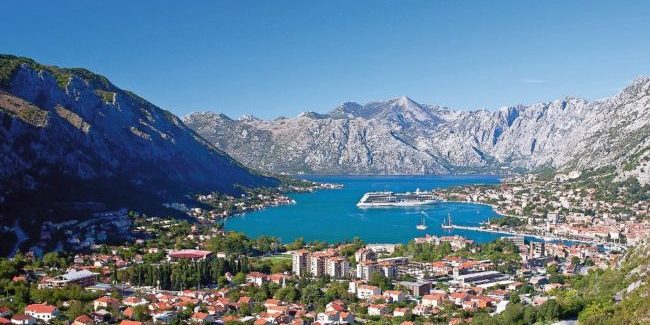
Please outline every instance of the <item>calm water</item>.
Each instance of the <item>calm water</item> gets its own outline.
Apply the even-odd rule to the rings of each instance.
[[[397,192],[413,191],[417,188],[428,190],[458,185],[481,184],[497,184],[500,178],[495,176],[314,176],[308,178],[317,181],[345,184],[341,190],[324,190],[313,193],[292,194],[298,204],[271,208],[230,218],[225,221],[225,229],[243,232],[252,237],[267,235],[279,237],[285,242],[290,242],[299,237],[303,237],[308,241],[318,240],[333,243],[352,239],[357,236],[369,243],[403,243],[427,233],[434,235],[460,235],[478,242],[487,242],[502,236],[498,234],[458,230],[443,231],[441,224],[449,212],[455,224],[462,225],[475,225],[497,214],[489,206],[459,203],[442,203],[428,206],[363,209],[357,208],[356,204],[365,192],[387,190]],[[424,232],[414,228],[420,221],[423,215],[429,228]]]

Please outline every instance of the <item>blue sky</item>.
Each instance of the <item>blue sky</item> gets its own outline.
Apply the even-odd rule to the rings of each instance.
[[[595,99],[613,95],[637,76],[650,74],[650,1],[281,1],[36,1],[22,0],[4,3],[0,28],[3,32],[0,52],[31,57],[43,63],[64,66],[85,67],[108,77],[118,86],[135,92],[154,103],[179,115],[194,111],[213,110],[237,117],[248,112],[260,117],[293,116],[308,110],[325,112],[346,101],[364,102],[406,95],[419,102],[444,105],[458,109],[495,108],[506,105],[547,101],[567,96]]]

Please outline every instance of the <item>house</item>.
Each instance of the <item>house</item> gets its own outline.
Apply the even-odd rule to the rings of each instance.
[[[421,316],[430,315],[431,313],[432,308],[429,306],[422,305],[418,305],[413,308],[412,313],[414,315]]]
[[[133,307],[126,307],[122,312],[125,318],[129,319],[133,319],[135,311]]]
[[[373,304],[369,306],[368,307],[368,315],[373,316],[382,316],[387,314],[386,304]]]
[[[276,299],[267,299],[264,303],[264,307],[267,309],[275,307],[282,306],[283,304],[280,300]]]
[[[330,302],[326,305],[325,311],[335,311],[342,312],[346,310],[345,304],[343,301],[339,300],[335,300]]]
[[[27,277],[24,275],[17,275],[12,278],[12,282],[27,282]]]
[[[11,323],[17,325],[33,325],[37,323],[37,319],[31,316],[23,314],[15,314],[17,315],[13,315],[11,319]]]
[[[133,307],[141,305],[147,305],[148,303],[148,301],[147,300],[143,298],[139,298],[135,296],[131,296],[126,298],[122,301],[122,304],[129,307]]]
[[[95,323],[93,319],[87,315],[81,315],[76,318],[72,324],[73,325],[91,325]]]
[[[158,323],[167,324],[173,322],[176,317],[176,313],[172,311],[166,310],[168,311],[161,311],[153,314],[152,317],[154,323]]]
[[[341,312],[340,315],[340,324],[351,324],[355,322],[355,318],[353,313],[351,312]]]
[[[265,274],[258,272],[251,272],[246,275],[246,283],[253,284],[257,286],[262,286],[265,281],[266,281],[267,277]]]
[[[446,263],[442,261],[436,261],[431,263],[431,270],[434,274],[439,275],[445,275],[451,272],[452,268]]]
[[[513,282],[507,286],[507,290],[513,291],[518,289],[523,286],[523,283],[519,282]]]
[[[252,305],[252,301],[251,297],[245,296],[243,296],[239,298],[237,302],[237,305],[241,307],[243,305],[248,305],[249,307]]]
[[[442,305],[442,304],[446,299],[446,294],[440,293],[433,293],[435,294],[431,294],[423,296],[421,302],[422,305],[432,307],[438,307]]]
[[[404,301],[406,299],[406,295],[401,291],[397,290],[388,290],[383,293],[383,296],[387,298],[391,302],[395,303]]]
[[[464,300],[461,305],[464,310],[469,311],[473,311],[478,308],[478,306],[476,302],[471,300]]]
[[[463,302],[467,300],[469,298],[469,294],[468,294],[464,292],[455,292],[449,295],[449,299],[455,304],[459,306],[462,306]]]
[[[497,299],[492,298],[490,297],[479,295],[480,296],[476,296],[470,297],[470,301],[475,303],[476,304],[475,308],[486,308],[496,303]]]
[[[11,324],[11,320],[3,317],[0,317],[0,324],[3,325],[7,324]]]
[[[487,294],[487,296],[498,300],[506,300],[509,296],[509,292],[506,290],[500,289],[496,289],[498,290],[493,290],[493,291]]]
[[[376,286],[366,285],[359,285],[357,288],[357,298],[362,299],[366,299],[371,296],[376,295],[381,295],[381,290],[380,288]]]
[[[263,312],[259,314],[259,319],[262,319],[268,322],[274,323],[275,324],[284,323],[285,318],[288,318],[281,314],[283,313],[275,312],[270,312],[272,313],[267,312]]]
[[[57,317],[59,312],[57,307],[51,305],[45,304],[32,304],[25,307],[25,314],[33,317],[42,321],[47,322]]]
[[[94,300],[93,305],[95,311],[102,309],[111,311],[115,311],[119,310],[120,305],[120,301],[114,298],[106,296],[103,296],[99,298]]]
[[[209,314],[201,312],[196,312],[190,317],[190,321],[196,323],[210,323],[212,322],[212,318]]]
[[[4,306],[0,306],[0,317],[7,317],[11,316],[12,312],[11,311],[8,307]]]
[[[405,307],[404,308],[400,308],[398,307],[394,309],[393,314],[394,317],[403,317],[408,316],[406,315],[410,313],[410,309]]]
[[[256,319],[253,324],[256,325],[273,325],[273,323],[272,322],[268,320],[263,318],[258,318],[260,319]]]
[[[287,274],[275,273],[277,274],[272,274],[268,276],[268,280],[271,282],[281,285],[283,285],[287,279],[288,280],[290,277],[291,276]]]
[[[105,310],[101,309],[100,310],[93,312],[89,315],[95,322],[96,323],[103,323],[109,321],[111,318],[111,313]]]
[[[321,324],[338,324],[340,317],[340,312],[333,310],[334,311],[330,311],[322,313],[318,313],[317,318],[316,316],[316,321]]]
[[[317,323],[324,325],[328,325],[330,324],[334,325],[349,324],[354,322],[354,315],[349,312],[341,312],[334,310],[326,312],[318,313],[315,318]]]

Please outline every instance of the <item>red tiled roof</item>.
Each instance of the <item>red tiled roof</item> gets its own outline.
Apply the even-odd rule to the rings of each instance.
[[[17,314],[12,316],[12,320],[17,320],[22,321],[27,320],[33,317],[23,314]]]
[[[134,309],[131,307],[126,307],[128,308],[124,309],[123,314],[124,315],[129,318],[132,318],[134,313]]]
[[[170,253],[169,255],[174,258],[203,258],[213,253],[210,251],[199,250],[187,249],[183,249],[185,250],[175,251]]]
[[[81,315],[76,318],[75,318],[74,322],[76,323],[89,324],[93,324],[94,322],[92,318],[91,318],[87,315]]]
[[[2,317],[0,317],[0,324],[10,324],[11,322],[10,320]]]
[[[143,323],[138,321],[124,320],[123,320],[118,324],[121,325],[142,325]]]
[[[32,304],[25,307],[25,311],[28,312],[32,312],[42,314],[52,314],[56,311],[56,307],[51,305],[45,304]]]
[[[206,313],[200,312],[196,312],[190,317],[193,319],[198,319],[205,320],[209,315]]]
[[[99,298],[94,301],[100,302],[107,303],[118,303],[120,302],[116,299],[108,296],[103,296]]]

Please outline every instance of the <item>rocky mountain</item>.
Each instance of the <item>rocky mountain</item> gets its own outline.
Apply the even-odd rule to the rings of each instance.
[[[11,219],[47,214],[56,217],[65,217],[77,210],[123,207],[147,209],[156,209],[164,202],[179,202],[189,193],[216,191],[231,193],[240,192],[240,187],[271,186],[278,184],[276,179],[262,176],[243,166],[196,134],[177,117],[130,92],[120,89],[101,76],[83,69],[69,69],[42,65],[30,59],[1,55],[0,63],[0,216]]]
[[[616,96],[592,102],[576,98],[567,98],[547,103],[506,107],[495,110],[457,111],[444,107],[420,104],[406,97],[364,104],[344,103],[325,115],[307,111],[294,118],[280,118],[273,120],[261,120],[250,116],[237,120],[215,113],[194,113],[184,117],[184,122],[205,138],[247,166],[267,171],[294,173],[397,174],[423,174],[489,170],[518,167],[530,170],[546,167],[554,167],[561,170],[570,170],[615,165],[622,175],[637,176],[644,182],[648,182],[650,135],[650,78],[638,78]]]

